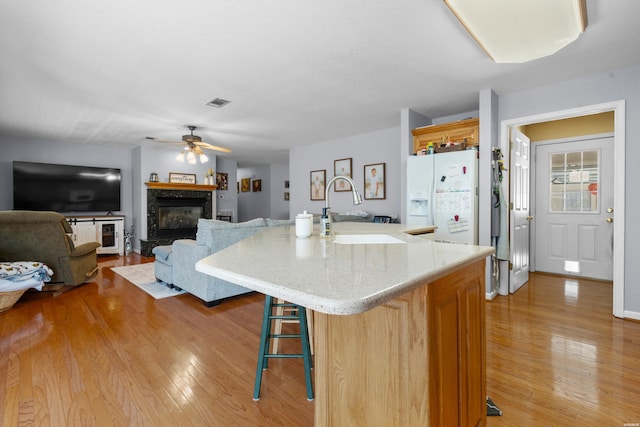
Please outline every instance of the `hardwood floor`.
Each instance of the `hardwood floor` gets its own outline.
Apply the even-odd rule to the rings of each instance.
[[[126,257],[100,257],[100,272],[96,280],[56,296],[49,292],[25,294],[12,309],[0,314],[0,426],[166,426],[309,426],[313,424],[313,402],[306,401],[302,362],[296,359],[273,359],[263,379],[260,401],[252,400],[263,299],[259,294],[244,295],[209,309],[190,294],[156,300],[111,271],[112,266],[153,261],[134,254]],[[488,426],[550,426],[585,425],[621,426],[625,423],[640,423],[640,322],[616,319],[611,316],[612,289],[609,283],[567,279],[533,273],[530,283],[510,298],[500,297],[487,304],[487,393],[504,412],[502,417],[488,417]]]
[[[612,316],[612,286],[610,282],[593,281],[539,274],[532,274],[529,283],[510,297],[501,297],[487,304],[487,393],[503,412],[502,417],[488,417],[488,426],[609,426],[640,425],[640,328],[640,322],[618,319]]]
[[[99,275],[95,281],[70,290],[56,297],[46,293],[25,294],[12,309],[0,314],[0,418],[2,426],[112,426],[281,426],[313,425],[313,403],[306,400],[302,361],[297,360],[273,360],[263,378],[261,399],[255,403],[252,398],[264,296],[254,294],[230,300],[216,307],[207,308],[196,298],[186,295],[156,300],[111,271],[110,266],[153,260],[132,256],[101,258]]]

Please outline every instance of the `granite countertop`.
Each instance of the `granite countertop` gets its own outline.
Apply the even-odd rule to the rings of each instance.
[[[286,300],[326,314],[347,315],[361,313],[393,299],[423,284],[445,276],[461,267],[482,259],[493,253],[493,247],[487,247],[435,242],[426,235],[412,235],[404,233],[406,226],[398,224],[348,223],[333,223],[333,237],[321,238],[316,224],[313,236],[306,238],[296,238],[295,226],[271,227],[201,260],[196,265],[196,270],[240,285],[256,291]],[[400,240],[404,243],[376,244],[341,244],[334,241],[340,234],[385,234]]]

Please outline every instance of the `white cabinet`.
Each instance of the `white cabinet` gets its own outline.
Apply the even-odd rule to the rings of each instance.
[[[89,242],[98,242],[102,245],[97,250],[97,254],[115,254],[124,255],[124,216],[108,216],[94,216],[66,217],[73,231],[72,238],[76,246]]]

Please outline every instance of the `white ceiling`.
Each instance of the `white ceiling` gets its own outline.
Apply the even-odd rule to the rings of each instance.
[[[202,128],[194,132],[207,142],[234,149],[228,156],[244,164],[276,162],[288,163],[288,148],[399,126],[400,109],[409,107],[431,118],[477,110],[479,90],[493,88],[499,95],[640,63],[640,0],[587,0],[588,26],[585,33],[574,43],[552,56],[523,64],[493,64],[441,0],[273,0],[185,0],[181,1],[131,0],[98,1],[94,0],[0,0],[0,134],[104,145],[161,145],[144,137],[179,140],[189,123]],[[216,97],[233,101],[220,110],[204,105]]]

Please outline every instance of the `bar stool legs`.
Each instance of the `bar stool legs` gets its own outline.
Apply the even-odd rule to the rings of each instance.
[[[263,370],[268,369],[268,358],[302,358],[304,364],[307,399],[314,400],[311,376],[311,370],[312,364],[311,360],[307,318],[305,307],[289,303],[274,302],[273,297],[266,295],[263,317],[262,328],[259,350],[256,376],[254,389],[253,400],[259,400],[260,396],[260,390]],[[294,354],[279,354],[269,353],[270,340],[274,338],[300,338],[303,352]],[[272,334],[272,321],[277,320],[295,320],[299,321],[300,331],[298,334]],[[286,314],[273,314],[273,309],[283,308],[284,307],[295,309]]]
[[[280,319],[276,320],[273,326],[273,335],[274,335],[272,347],[272,351],[275,355],[278,353],[279,343],[279,338],[277,337],[281,332],[283,323],[299,323],[297,316],[296,319],[291,321],[282,320]],[[313,329],[313,319],[312,310],[306,307],[306,312],[308,336],[310,346],[311,356],[315,355],[314,354]],[[297,309],[288,309],[284,307],[278,307],[275,314],[280,316],[285,314],[285,312],[295,311]],[[277,298],[275,303],[280,304],[284,303],[284,299]]]

